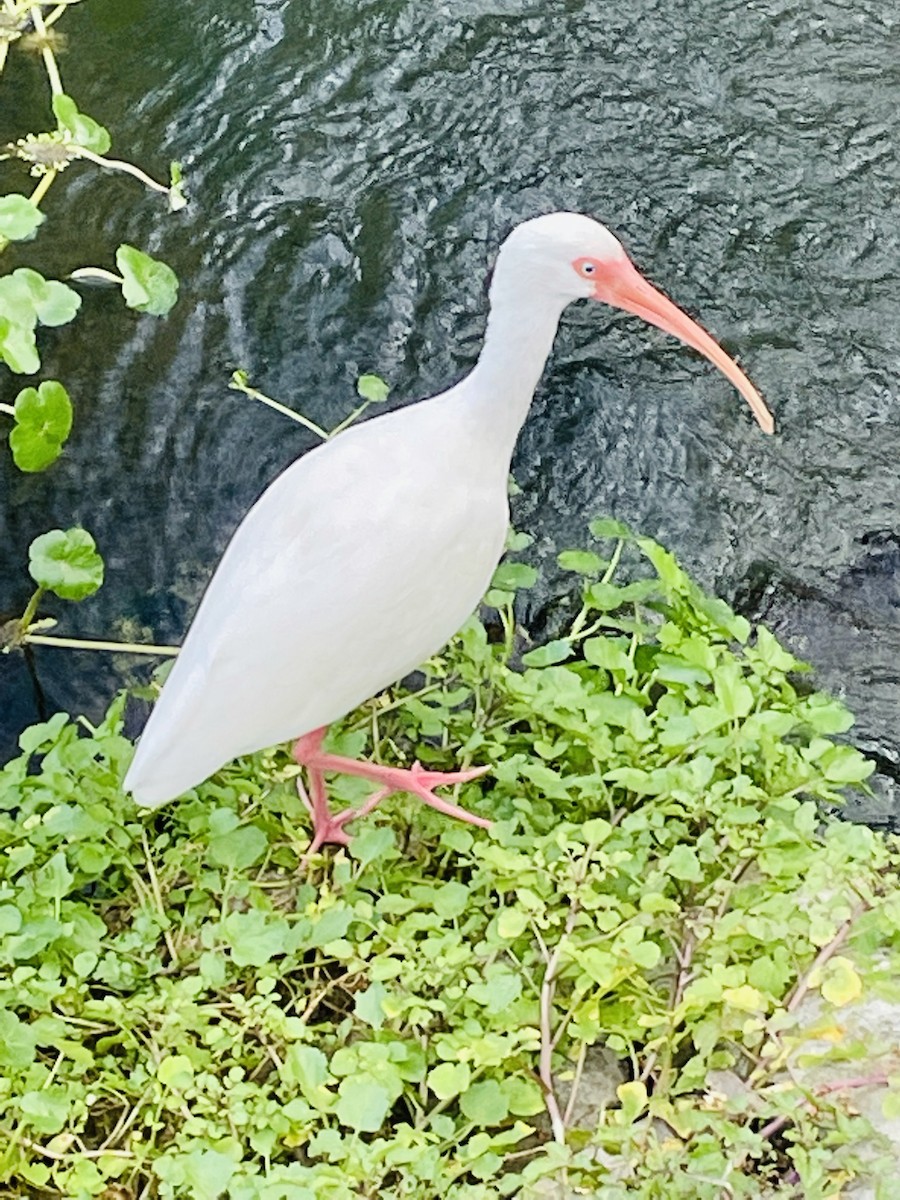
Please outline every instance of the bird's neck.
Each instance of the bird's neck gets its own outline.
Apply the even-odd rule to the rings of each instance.
[[[494,444],[492,449],[511,458],[518,434],[523,424],[552,347],[564,303],[523,289],[516,290],[500,285],[496,279],[491,291],[491,306],[483,347],[477,362],[465,384],[469,404],[477,410],[481,427]]]

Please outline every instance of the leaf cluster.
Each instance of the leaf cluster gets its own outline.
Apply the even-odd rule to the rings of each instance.
[[[900,859],[895,843],[823,815],[847,786],[863,786],[872,765],[841,738],[852,720],[841,704],[799,686],[803,668],[777,641],[698,589],[659,545],[622,538],[561,559],[583,576],[584,605],[567,636],[519,670],[498,614],[514,624],[514,571],[501,571],[487,608],[415,682],[379,697],[331,733],[335,750],[439,767],[491,761],[493,773],[465,787],[461,800],[495,819],[490,832],[473,831],[398,796],[364,820],[349,849],[307,857],[307,815],[295,789],[296,767],[283,748],[237,762],[173,806],[145,819],[119,789],[132,747],[121,731],[122,701],[87,735],[61,714],[23,734],[21,755],[0,772],[0,1178],[11,1194],[251,1200],[370,1197],[470,1200],[559,1193],[715,1200],[722,1196],[830,1197],[859,1172],[871,1131],[838,1091],[814,1102],[781,1069],[802,1037],[795,998],[817,992],[825,1014],[865,993],[889,993],[900,950],[900,910],[888,886]],[[585,1081],[600,1047],[618,1062],[612,1089],[599,1101]],[[360,802],[359,781],[335,779],[334,804]],[[738,1084],[725,1095],[712,1081],[726,1074]]]

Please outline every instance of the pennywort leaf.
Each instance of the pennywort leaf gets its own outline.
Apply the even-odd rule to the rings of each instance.
[[[25,472],[38,472],[50,465],[59,455],[72,427],[72,405],[65,388],[57,381],[44,381],[38,388],[26,388],[19,393],[14,404],[15,425],[8,436],[15,465]]]
[[[63,599],[81,600],[95,593],[103,583],[104,565],[93,538],[85,529],[76,527],[66,530],[54,529],[34,539],[29,548],[29,570],[32,577],[38,584]]]
[[[178,280],[174,271],[166,264],[127,244],[121,244],[116,255],[116,262],[123,279],[122,288],[126,304],[136,310],[158,316],[165,316],[176,303],[178,292]]]
[[[79,111],[75,102],[71,97],[63,93],[54,96],[52,106],[61,130],[71,142],[101,156],[106,154],[112,145],[108,131],[95,120]]]
[[[357,381],[357,391],[359,396],[370,403],[380,403],[385,401],[389,394],[389,386],[382,378],[374,374],[363,374]]]
[[[0,197],[0,236],[11,241],[31,238],[45,218],[38,208],[25,196],[15,193]]]

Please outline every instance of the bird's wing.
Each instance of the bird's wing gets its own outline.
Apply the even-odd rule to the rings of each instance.
[[[126,784],[141,803],[160,803],[196,784],[233,757],[292,738],[335,719],[419,664],[451,636],[477,604],[502,549],[506,526],[505,475],[488,480],[469,471],[466,450],[433,401],[362,424],[298,460],[275,480],[243,520],[217,568],[143,736]]]

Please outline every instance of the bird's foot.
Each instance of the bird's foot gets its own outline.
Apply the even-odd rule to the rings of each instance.
[[[427,771],[417,761],[409,770],[358,760],[325,752],[322,748],[325,729],[302,736],[295,745],[294,755],[298,763],[306,768],[309,774],[312,801],[301,791],[313,818],[314,834],[309,852],[328,842],[346,845],[350,839],[342,827],[347,822],[367,814],[386,796],[395,792],[406,792],[446,815],[482,828],[489,828],[492,822],[437,795],[434,788],[468,782],[481,776],[490,770],[489,766],[454,772]],[[381,786],[358,808],[347,809],[336,815],[331,815],[327,807],[324,777],[326,771],[362,778]]]

